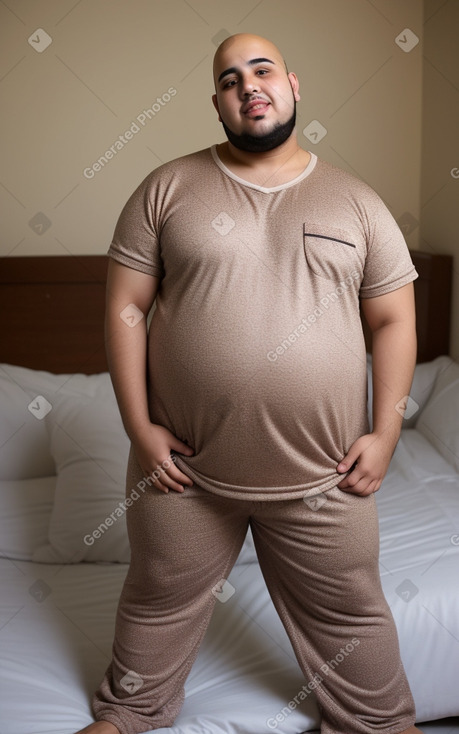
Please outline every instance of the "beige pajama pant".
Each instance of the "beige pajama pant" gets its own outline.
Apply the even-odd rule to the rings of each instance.
[[[381,587],[378,562],[379,538],[375,496],[360,497],[334,488],[319,496],[326,501],[315,509],[302,499],[266,501],[238,500],[222,497],[194,485],[180,494],[171,490],[167,495],[151,487],[126,511],[132,558],[118,606],[112,661],[92,702],[96,719],[114,723],[122,734],[134,734],[172,725],[184,701],[184,686],[217,601],[212,591],[221,579],[226,579],[235,563],[250,523],[263,576],[274,604],[289,637],[307,685],[321,676],[322,680],[314,690],[322,715],[321,734],[397,734],[415,723],[414,703],[401,661],[396,628]],[[142,479],[142,472],[131,452],[127,481],[127,493]],[[324,664],[333,659],[340,662],[325,673]]]

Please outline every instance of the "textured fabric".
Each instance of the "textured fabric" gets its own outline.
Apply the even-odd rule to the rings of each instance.
[[[354,441],[369,430],[366,409],[366,356],[359,311],[359,297],[381,296],[412,281],[417,276],[400,230],[377,194],[361,181],[312,155],[305,172],[289,183],[269,189],[242,181],[222,165],[213,147],[170,162],[153,171],[130,198],[119,219],[109,253],[119,263],[162,278],[149,334],[149,407],[152,422],[164,425],[196,450],[192,458],[178,456],[177,465],[204,489],[233,498],[281,500],[312,496],[335,485],[343,478],[335,469]]]
[[[400,657],[396,627],[381,588],[378,563],[379,541],[375,495],[361,497],[333,488],[312,500],[299,499],[275,502],[239,500],[219,496],[195,485],[182,494],[149,490],[127,510],[127,522],[133,557],[119,603],[112,662],[93,700],[95,716],[115,724],[122,734],[133,734],[172,725],[184,701],[184,684],[198,651],[219,593],[229,593],[225,585],[250,523],[260,564],[270,595],[288,634],[306,682],[297,700],[315,691],[322,714],[322,734],[396,734],[415,723],[414,705]],[[127,483],[128,491],[142,479],[142,472],[131,452]]]

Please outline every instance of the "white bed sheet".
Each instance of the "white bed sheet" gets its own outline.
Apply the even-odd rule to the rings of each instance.
[[[0,646],[3,663],[0,675],[2,734],[69,734],[91,722],[89,699],[109,661],[116,605],[127,566],[83,564],[65,567],[1,560],[0,573],[2,589],[8,588],[8,597],[2,593]],[[237,591],[226,603],[218,603],[197,660],[187,682],[185,704],[173,728],[157,730],[161,734],[196,734],[220,732],[242,734],[267,730],[266,720],[277,713],[301,688],[305,681],[298,667],[285,632],[277,617],[256,563],[235,567],[229,579]],[[319,727],[318,711],[312,694],[289,717],[282,731],[288,734]]]
[[[92,721],[89,700],[109,661],[117,601],[127,569],[126,565],[107,564],[49,565],[1,559],[0,645],[1,651],[0,690],[1,734],[71,734]],[[459,714],[459,546],[450,540],[459,534],[459,494],[458,475],[415,430],[404,431],[383,487],[377,495],[381,529],[381,573],[383,588],[397,623],[403,660],[415,698],[419,722]],[[236,565],[228,579],[237,590],[226,603],[218,602],[209,628],[186,685],[186,701],[173,727],[155,731],[159,734],[257,734],[276,730],[266,723],[290,702],[305,683],[287,636],[274,609],[257,564]],[[319,729],[320,718],[312,691],[276,729],[283,734],[292,734]]]
[[[399,635],[402,657],[415,699],[418,721],[431,720],[459,714],[459,476],[451,465],[440,456],[420,433],[413,428],[403,431],[384,484],[376,496],[379,511],[381,543],[380,567],[383,589],[395,619]]]

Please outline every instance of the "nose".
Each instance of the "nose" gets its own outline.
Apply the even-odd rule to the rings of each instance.
[[[241,89],[244,97],[250,96],[260,92],[260,87],[259,82],[257,77],[254,78],[250,76],[246,76],[242,78]]]

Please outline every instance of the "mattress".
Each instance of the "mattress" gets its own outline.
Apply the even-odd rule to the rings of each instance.
[[[128,568],[125,564],[83,563],[66,565],[46,564],[0,559],[0,653],[1,657],[0,684],[1,734],[72,734],[92,721],[89,701],[109,662],[117,601]],[[459,715],[459,596],[458,583],[459,535],[459,490],[457,473],[431,446],[417,430],[407,429],[403,433],[382,488],[377,495],[381,534],[381,580],[398,629],[402,657],[416,703],[418,722]],[[257,563],[236,564],[228,578],[237,591],[226,603],[218,603],[186,686],[185,703],[173,727],[156,730],[160,734],[255,734],[277,730],[285,734],[319,730],[320,718],[313,691],[295,707],[287,708],[305,682],[287,636],[270,599]],[[284,710],[284,720],[275,727],[273,718]]]

